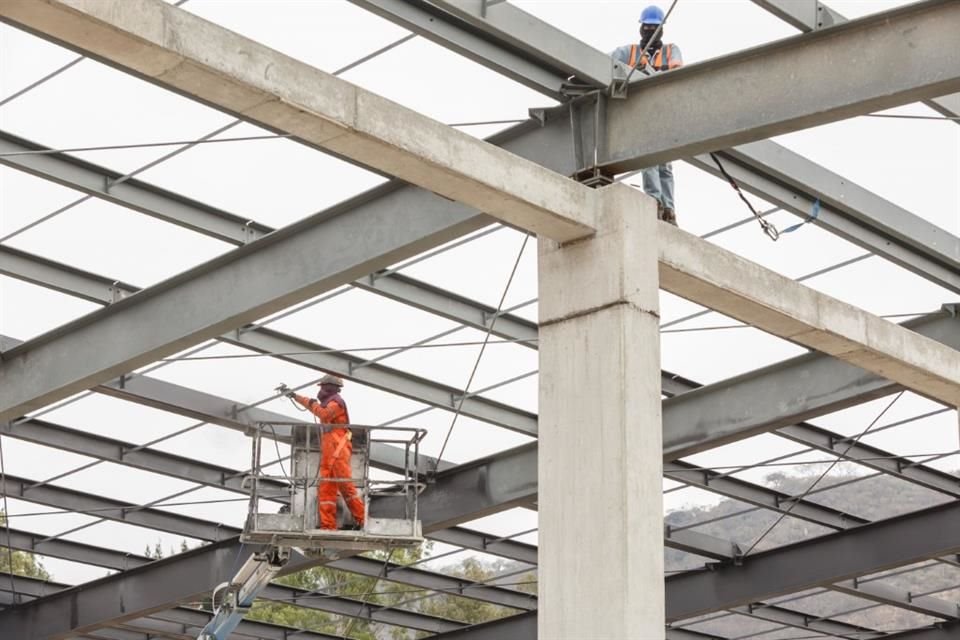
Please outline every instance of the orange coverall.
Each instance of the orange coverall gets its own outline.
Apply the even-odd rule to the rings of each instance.
[[[322,435],[320,471],[321,478],[350,478],[352,474],[350,462],[352,452],[350,429],[328,425],[350,424],[345,404],[339,395],[327,400],[325,405],[313,398],[295,395],[296,400],[314,414],[324,426]],[[365,519],[364,503],[352,481],[332,481],[320,480],[317,491],[319,517],[322,529],[336,529],[336,502],[338,492],[342,495],[357,524],[362,526]]]

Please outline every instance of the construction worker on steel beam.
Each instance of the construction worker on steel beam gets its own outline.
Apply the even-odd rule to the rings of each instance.
[[[309,410],[317,417],[322,429],[320,473],[321,479],[317,488],[318,509],[321,529],[333,530],[337,528],[336,514],[338,493],[342,495],[356,523],[357,528],[362,528],[365,520],[365,510],[364,503],[353,483],[347,479],[351,477],[352,436],[350,428],[336,425],[349,425],[350,421],[347,406],[340,393],[344,383],[341,378],[327,374],[319,382],[320,389],[316,399],[302,396],[290,390],[284,394]],[[331,482],[330,478],[341,478]]]
[[[655,5],[651,5],[642,10],[640,21],[640,43],[620,46],[612,54],[613,59],[627,65],[628,69],[656,73],[682,67],[682,55],[679,47],[674,44],[664,44],[662,39],[665,16],[663,10]],[[674,177],[671,163],[665,163],[660,165],[643,169],[642,174],[644,191],[658,201],[658,218],[676,226],[677,222],[674,195]]]

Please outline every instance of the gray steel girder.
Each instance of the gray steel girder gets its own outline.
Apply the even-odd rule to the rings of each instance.
[[[847,18],[829,7],[823,2],[819,0],[752,0],[755,4],[777,16],[803,32],[808,32],[846,22]],[[960,93],[926,100],[924,103],[947,117],[955,117],[960,116]]]
[[[832,453],[846,441],[834,433],[807,425],[793,423],[898,391],[898,385],[818,354],[808,354],[699,389],[695,382],[672,377],[672,385],[678,396],[664,402],[664,432],[665,462],[766,431],[781,429],[778,434]],[[98,390],[119,397],[235,428],[243,428],[248,420],[272,420],[282,416],[254,408],[242,410],[243,418],[238,422],[238,406],[232,402],[145,377],[134,377],[100,386]],[[17,256],[16,273],[67,292],[91,290],[102,277],[87,274],[88,278],[50,261],[41,261],[39,270],[32,270],[32,256],[21,251]],[[877,460],[865,464],[949,494],[958,491],[958,482],[948,474],[919,465],[899,466],[896,460]],[[906,323],[912,330],[960,349],[960,320],[947,311]],[[499,416],[521,430],[530,428],[531,414],[501,406]],[[320,346],[302,342],[284,342],[283,334],[271,333],[273,347],[281,351],[296,351]],[[890,457],[889,453],[860,444],[849,453],[855,457]],[[349,361],[334,360],[326,353],[322,362],[339,373],[350,374]],[[434,396],[419,391],[415,380],[408,380],[409,397],[429,403]],[[380,463],[390,465],[389,452],[383,452]],[[308,358],[301,363],[320,366]],[[790,390],[790,398],[783,398],[783,390]],[[5,253],[0,247],[0,265]],[[269,345],[260,343],[261,352]],[[438,390],[441,396],[451,390]]]
[[[212,338],[275,311],[381,269],[397,261],[489,224],[490,219],[478,212],[425,191],[392,182],[359,195],[168,280],[160,286],[151,287],[6,352],[0,371],[0,419],[14,418],[30,410],[119,375],[206,338]],[[533,155],[553,169],[565,173],[564,131],[523,124],[490,140],[522,156]],[[202,308],[200,315],[175,314],[169,321],[157,322],[169,308]],[[225,291],[232,292],[224,304],[210,305]],[[132,321],[131,331],[115,331],[119,325]],[[370,229],[391,229],[389,234],[369,234]],[[30,351],[31,366],[26,366],[25,354]],[[41,350],[50,360],[39,357]]]
[[[815,203],[819,199],[819,210],[815,224],[953,292],[960,293],[960,238],[801,156],[771,141],[760,141],[718,152],[724,168],[744,190],[755,194],[791,213],[806,219],[812,214]],[[721,178],[719,168],[707,154],[686,159],[692,165]]]
[[[642,99],[611,101],[607,117],[604,167],[614,174],[748,142],[960,91],[960,49],[952,45],[960,28],[960,4],[946,0],[930,0],[873,15],[688,66],[633,82],[629,90],[642,95]],[[704,105],[702,114],[676,105]]]
[[[818,225],[955,292],[960,292],[960,239],[910,213],[770,141],[764,141],[737,147],[726,152],[732,175],[744,184],[746,189],[773,201],[788,211],[804,218],[809,216],[815,197],[820,197],[822,202]],[[496,38],[507,49],[515,40],[525,40],[531,32],[538,33],[554,30],[558,38],[566,36],[558,30],[526,14],[523,21],[485,23],[485,38]],[[575,66],[609,64],[608,54],[589,48],[581,48],[576,55],[569,53],[565,64]],[[452,39],[443,28],[463,23],[448,14],[441,14],[421,24],[420,31],[431,32],[441,41]],[[647,138],[634,131],[633,120],[625,119],[618,135],[627,144],[647,150]],[[960,111],[960,93],[938,99],[936,108],[949,115]],[[378,14],[403,24],[389,0],[373,2],[360,1],[361,6],[378,5]],[[559,118],[547,119],[547,126],[569,126],[568,107],[557,110]],[[704,156],[689,158],[695,166],[716,173],[716,166]],[[647,112],[646,92],[636,102]],[[477,61],[492,68],[497,68],[495,59],[484,60]],[[802,9],[803,1],[789,1],[792,9]],[[762,60],[766,53],[754,49],[749,53]],[[818,3],[820,14],[837,15]],[[768,45],[772,48],[790,45],[785,42]],[[687,119],[685,111],[676,117]],[[730,157],[739,158],[735,165]],[[822,67],[815,72],[822,75]]]
[[[436,216],[424,216],[419,209],[412,219],[392,227],[404,229],[405,237],[386,240],[361,233],[361,229],[381,228],[374,220],[361,220],[361,215],[339,216],[319,222],[315,217],[262,239],[257,250],[235,252],[189,272],[161,291],[155,287],[11,351],[10,360],[0,367],[0,419],[15,416],[184,347],[344,282],[346,274],[375,271],[388,254],[395,260],[482,224],[462,206],[459,218],[438,230]],[[811,117],[812,106],[790,98],[781,108],[766,111],[772,121],[737,132],[736,119],[724,122],[724,133],[718,137],[689,126],[690,119],[680,128],[661,122],[651,132],[636,132],[637,121],[649,126],[649,118],[632,118],[633,100],[614,104],[609,114],[608,166],[618,166],[617,153],[628,159],[623,168],[694,153],[727,143],[744,142],[775,133],[834,119],[865,110],[897,104],[960,85],[960,65],[942,53],[956,48],[940,46],[951,40],[940,33],[949,31],[960,18],[960,9],[955,4],[932,0],[920,6],[911,6],[835,27],[827,39],[811,34],[766,47],[763,56],[741,59],[736,54],[707,65],[695,65],[643,81],[650,90],[643,93],[647,113],[672,114],[674,109],[651,109],[648,101],[653,97],[680,104],[671,93],[691,82],[699,89],[709,88],[729,71],[744,74],[761,57],[765,75],[777,56],[789,58],[792,75],[801,67],[822,74],[823,64],[814,59],[819,55],[835,55],[840,47],[880,46],[883,52],[911,25],[931,36],[920,40],[924,48],[913,53],[927,55],[927,48],[937,49],[922,75],[903,73],[907,85],[881,91],[865,82],[865,94],[847,95],[820,81],[816,86],[834,95],[835,106],[820,109]],[[201,299],[213,299],[211,285],[223,290],[250,292],[221,304],[218,313],[192,318],[185,324],[163,323],[163,327],[150,327],[149,319],[158,317],[158,308],[179,308]],[[326,249],[322,239],[339,235],[340,245],[349,237],[363,238],[372,254],[369,260],[337,253],[336,246],[320,252],[326,259],[322,269],[312,271],[302,260],[306,247]],[[262,261],[268,259],[299,278],[285,278],[286,287],[266,293],[275,283],[263,276]],[[659,152],[657,140],[644,134],[677,130],[697,141],[686,143],[673,139]],[[630,134],[644,139],[644,153],[628,150],[630,138],[618,134],[617,122],[630,122]],[[108,343],[98,339],[103,331],[131,338],[102,350],[83,347]],[[65,361],[61,354],[68,350],[79,356]],[[803,53],[805,64],[800,65],[793,57]],[[137,300],[124,307],[125,313],[115,311],[130,300]],[[896,19],[896,30],[884,22]],[[34,366],[23,365],[28,354]],[[628,145],[622,151],[611,144]],[[237,260],[237,253],[244,254],[247,259]],[[793,77],[775,72],[774,77]],[[718,101],[710,100],[712,111]],[[880,67],[871,59],[871,68]]]
[[[767,551],[754,553],[744,559],[741,566],[732,566],[712,571],[681,574],[667,578],[667,621],[674,621],[732,607],[748,605],[759,600],[833,583],[862,575],[945,555],[960,552],[960,500],[947,504]]]
[[[121,629],[107,628],[79,637],[86,638],[114,638],[111,633],[121,633],[136,634],[136,640],[149,640],[156,637],[169,637],[161,634],[186,634],[193,631],[192,640],[211,617],[204,612],[186,608],[176,608],[155,612],[151,617],[134,619],[127,624],[121,623]],[[234,633],[240,637],[267,640],[288,640],[293,634],[304,640],[335,640],[340,637],[267,623],[247,620],[241,622]],[[70,589],[69,585],[15,575],[13,585],[17,592],[16,603],[23,603]],[[13,593],[9,591],[11,584],[8,574],[0,574],[0,604],[14,604]]]

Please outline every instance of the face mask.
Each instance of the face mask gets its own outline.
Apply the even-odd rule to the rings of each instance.
[[[333,385],[325,385],[317,392],[317,399],[322,402],[335,395],[339,392],[339,388]]]
[[[662,43],[662,32],[658,35],[657,40],[651,44],[650,39],[657,29],[659,25],[645,25],[641,27],[641,41],[640,46],[648,51],[655,51],[661,47]]]

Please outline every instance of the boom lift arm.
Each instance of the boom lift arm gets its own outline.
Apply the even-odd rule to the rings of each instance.
[[[290,549],[282,547],[269,547],[264,551],[251,555],[230,582],[222,584],[215,589],[213,593],[215,612],[214,616],[200,632],[197,640],[226,640],[244,618],[257,597],[288,561]]]
[[[424,485],[419,476],[419,444],[426,434],[425,429],[345,424],[336,426],[343,429],[360,430],[362,444],[347,455],[349,468],[340,472],[343,477],[333,478],[320,474],[323,431],[311,422],[260,422],[250,426],[249,433],[252,437],[252,467],[242,486],[250,490],[249,512],[240,539],[244,544],[263,545],[261,551],[251,555],[231,580],[216,587],[213,592],[213,617],[199,633],[198,640],[227,640],[249,611],[258,596],[287,563],[292,549],[314,558],[335,559],[342,552],[359,552],[419,546],[423,541],[417,498]],[[318,492],[323,483],[356,485],[368,516],[359,528],[318,529]],[[369,475],[369,452],[371,443],[395,448],[404,461],[401,478],[371,479]],[[289,447],[290,474],[284,467],[277,447],[277,461],[263,462],[262,446],[265,439],[276,447],[279,442]],[[371,494],[379,496],[384,505],[381,513],[371,516],[369,510]],[[276,503],[263,509],[262,500],[279,500],[282,504],[278,511]],[[289,387],[282,384],[275,390],[281,395],[293,394]],[[373,429],[390,433],[385,439],[370,435]],[[280,462],[279,476],[273,465]]]

